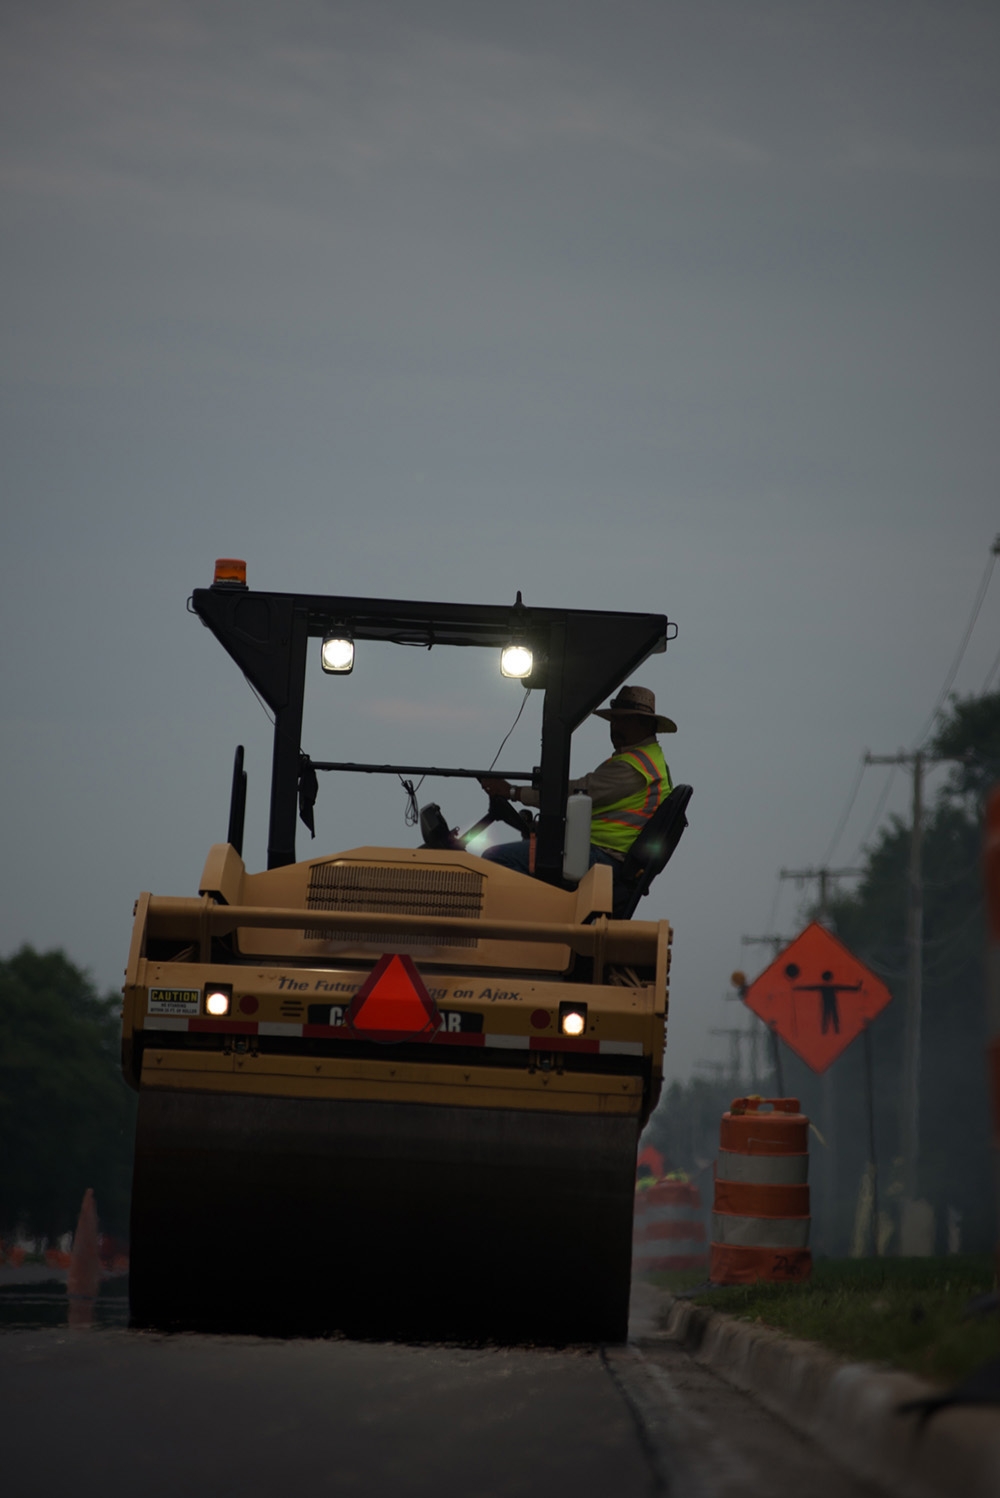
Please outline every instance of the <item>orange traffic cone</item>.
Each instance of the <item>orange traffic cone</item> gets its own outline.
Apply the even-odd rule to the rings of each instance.
[[[86,1188],[72,1245],[67,1285],[69,1306],[68,1319],[70,1327],[88,1327],[93,1324],[94,1308],[100,1281],[100,1267],[98,1247],[98,1228],[96,1207],[92,1188]]]

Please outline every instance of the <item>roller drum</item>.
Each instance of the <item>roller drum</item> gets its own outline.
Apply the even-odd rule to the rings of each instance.
[[[354,1101],[240,1096],[156,1088],[140,1094],[132,1215],[131,1309],[133,1325],[233,1332],[541,1342],[621,1341],[627,1332],[634,1166],[639,1125],[635,1118]]]

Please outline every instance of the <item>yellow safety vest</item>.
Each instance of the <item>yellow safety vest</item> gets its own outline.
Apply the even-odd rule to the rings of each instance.
[[[594,811],[591,824],[591,844],[613,851],[625,853],[671,789],[669,771],[661,748],[656,742],[639,747],[633,747],[612,756],[606,763],[624,762],[641,773],[645,782],[643,788],[618,801]]]

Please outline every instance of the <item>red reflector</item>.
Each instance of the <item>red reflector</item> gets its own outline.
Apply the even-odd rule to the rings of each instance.
[[[360,1038],[390,1042],[394,1041],[428,1039],[436,1033],[441,1022],[437,1006],[431,998],[411,958],[405,955],[383,955],[355,995],[346,1013],[344,1023]]]

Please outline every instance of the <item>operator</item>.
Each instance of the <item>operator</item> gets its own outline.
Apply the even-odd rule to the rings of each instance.
[[[621,862],[641,830],[671,789],[670,774],[655,733],[676,733],[676,723],[656,713],[654,692],[642,686],[624,686],[608,707],[593,714],[609,722],[613,754],[591,773],[569,782],[569,792],[583,792],[592,798],[590,865],[600,861],[613,867]],[[529,873],[530,844],[526,838],[488,848],[481,856],[520,872]],[[539,791],[529,787],[516,788],[500,777],[484,777],[480,783],[489,796],[500,796],[531,807],[539,805]]]

